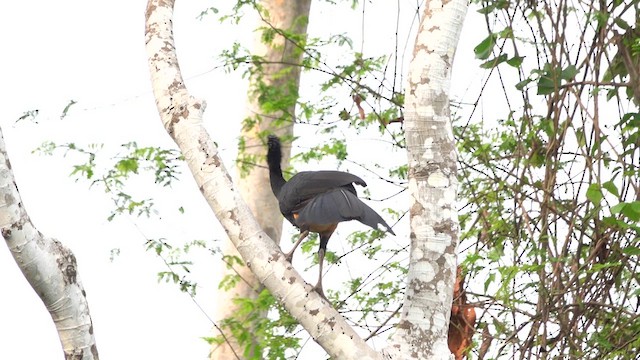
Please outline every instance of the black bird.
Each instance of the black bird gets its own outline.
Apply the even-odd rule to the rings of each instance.
[[[367,186],[365,182],[357,176],[342,171],[310,171],[300,172],[293,176],[288,182],[284,179],[281,168],[281,146],[279,138],[274,135],[268,135],[268,143],[267,161],[269,169],[271,189],[279,202],[280,211],[289,222],[300,229],[300,235],[292,250],[285,255],[290,262],[294,251],[310,231],[318,233],[320,238],[318,255],[319,271],[318,281],[314,288],[323,298],[322,275],[323,263],[328,241],[340,222],[352,220],[356,220],[377,230],[379,224],[383,225],[389,233],[396,235],[382,217],[358,198],[354,183],[363,186]]]

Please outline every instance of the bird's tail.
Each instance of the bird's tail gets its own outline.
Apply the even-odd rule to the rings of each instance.
[[[367,205],[354,194],[345,188],[339,188],[319,195],[309,202],[299,214],[296,222],[302,227],[313,224],[333,224],[344,221],[356,220],[377,230],[379,225],[384,226],[389,233],[396,235],[391,228],[382,217]]]
[[[379,224],[385,227],[386,231],[390,233],[395,236],[396,235],[393,231],[391,227],[386,222],[379,214],[363,202],[358,198],[354,196],[361,204],[363,208],[362,215],[360,219],[356,219],[364,224],[369,226],[375,229],[379,229]]]

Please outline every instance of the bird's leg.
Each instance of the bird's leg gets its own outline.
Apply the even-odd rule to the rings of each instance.
[[[309,232],[310,231],[306,230],[301,232],[298,239],[291,250],[287,253],[285,254],[285,258],[286,258],[288,262],[292,263],[292,258],[295,251],[302,241],[308,236]]]
[[[324,249],[320,248],[318,252],[319,274],[318,281],[317,283],[313,288],[319,295],[325,299],[327,299],[323,291],[322,281],[323,269],[323,265],[325,253]]]
[[[326,250],[329,238],[335,229],[336,225],[334,225],[332,229],[328,232],[324,233],[319,233],[320,239],[320,243],[318,252],[319,274],[318,280],[317,284],[313,288],[318,294],[326,300],[327,299],[324,293],[322,284],[323,270],[323,266],[325,255]]]

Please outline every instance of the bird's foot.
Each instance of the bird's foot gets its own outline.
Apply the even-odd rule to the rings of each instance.
[[[328,302],[329,302],[328,298],[325,296],[322,285],[321,283],[317,283],[312,289],[314,291],[318,293],[322,298]]]
[[[293,254],[302,241],[308,236],[309,232],[308,231],[304,231],[300,233],[300,234],[297,241],[296,241],[291,250],[287,253],[285,253],[285,257],[291,264],[292,262]]]
[[[292,263],[292,260],[295,248],[294,250],[293,248],[293,250],[289,252],[284,254],[286,260],[290,263]]]

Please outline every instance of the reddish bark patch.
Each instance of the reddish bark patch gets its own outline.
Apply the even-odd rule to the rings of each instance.
[[[462,274],[460,265],[457,267],[456,282],[454,286],[454,298],[451,311],[450,323],[448,333],[448,345],[456,360],[464,360],[472,342],[472,338],[475,331],[476,314],[474,308],[467,303],[466,292],[464,289],[464,277]]]

